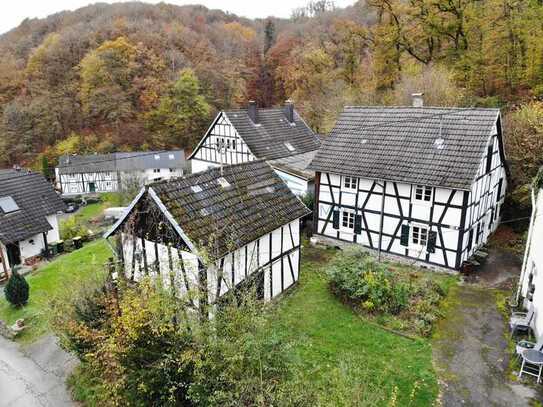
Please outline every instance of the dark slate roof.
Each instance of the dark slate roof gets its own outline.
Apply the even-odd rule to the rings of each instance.
[[[499,109],[470,108],[404,107],[346,107],[340,116],[331,134],[323,140],[323,144],[309,168],[317,171],[343,174],[366,178],[462,189],[466,190],[470,188],[479,167],[491,132],[499,117]]]
[[[96,172],[129,171],[142,170],[156,168],[182,168],[186,167],[184,150],[174,150],[172,151],[125,152],[119,152],[107,154],[97,154],[81,156],[79,155],[68,155],[60,157],[58,166],[59,174],[66,174]],[[173,154],[173,160],[169,157]],[[155,160],[155,156],[160,157]]]
[[[258,108],[258,126],[251,121],[246,109],[226,111],[224,113],[257,159],[263,159],[270,160],[304,153],[318,149],[320,145],[319,139],[307,125],[295,110],[294,113],[294,126],[287,119],[282,108],[274,108],[264,109]],[[294,147],[295,151],[290,151],[284,143],[288,142]]]
[[[215,247],[211,256],[218,258],[294,220],[311,213],[292,192],[267,163],[261,160],[224,167],[223,176],[231,186],[225,188],[219,184],[218,180],[221,176],[220,169],[216,168],[182,178],[154,183],[150,185],[183,231],[195,245],[206,248],[213,240]],[[192,187],[201,188],[201,192],[196,192]]]
[[[306,153],[285,157],[269,161],[269,164],[273,167],[277,169],[303,178],[307,180],[312,180],[315,176],[315,172],[307,168],[315,156],[318,150],[314,150]]]
[[[4,213],[0,208],[0,241],[5,244],[19,241],[53,229],[46,219],[46,216],[54,214],[65,209],[65,205],[52,186],[41,174],[24,171],[6,170],[0,170],[0,198],[11,196],[19,208],[16,212]]]

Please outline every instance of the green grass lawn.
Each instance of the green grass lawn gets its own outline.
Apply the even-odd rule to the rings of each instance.
[[[14,323],[18,318],[24,318],[29,327],[18,337],[21,342],[30,342],[48,332],[48,310],[47,301],[52,298],[65,292],[69,292],[72,282],[91,277],[95,273],[103,272],[103,265],[112,254],[108,245],[103,239],[86,244],[82,249],[60,256],[51,262],[41,267],[30,275],[25,276],[30,287],[29,303],[23,308],[14,308],[6,301],[2,291],[0,297],[0,318],[10,324]]]
[[[292,292],[281,299],[277,306],[277,328],[296,342],[290,353],[298,366],[303,381],[318,396],[320,405],[431,406],[438,395],[438,384],[432,364],[432,353],[429,340],[423,339],[412,340],[384,330],[359,316],[333,296],[328,287],[328,281],[322,269],[333,254],[333,250],[316,249],[305,247],[299,285]]]

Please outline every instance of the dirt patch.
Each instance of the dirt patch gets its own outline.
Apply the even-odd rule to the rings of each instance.
[[[441,399],[443,406],[527,406],[538,397],[534,388],[509,380],[509,356],[506,323],[496,304],[496,294],[508,295],[520,272],[520,259],[513,254],[493,248],[489,253],[487,261],[479,271],[468,277],[466,282],[452,289],[444,305],[445,317],[438,324],[432,342],[434,363],[440,379]]]

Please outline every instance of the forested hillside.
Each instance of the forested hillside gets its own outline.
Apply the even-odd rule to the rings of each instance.
[[[543,5],[538,0],[372,0],[339,10],[326,0],[311,2],[307,8],[295,10],[291,19],[250,20],[198,6],[149,5],[140,3],[98,4],[40,19],[24,21],[20,26],[0,37],[0,166],[54,164],[59,154],[176,147],[192,147],[218,109],[245,105],[249,99],[256,99],[260,106],[272,106],[291,98],[314,130],[325,134],[333,125],[338,112],[344,104],[409,104],[409,94],[415,91],[423,91],[428,105],[500,106],[506,115],[508,152],[517,185],[526,182],[543,162],[543,106],[540,101],[543,97]]]

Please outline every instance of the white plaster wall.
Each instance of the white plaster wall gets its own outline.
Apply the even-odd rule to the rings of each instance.
[[[47,232],[47,240],[49,243],[54,242],[60,240],[60,235],[58,217],[55,213],[46,217],[47,221],[51,225],[53,229]]]
[[[21,258],[22,264],[27,259],[36,256],[40,255],[45,246],[44,247],[43,234],[38,234],[30,238],[20,241],[19,242],[19,246],[21,254]]]
[[[304,179],[282,171],[278,169],[273,169],[277,174],[287,185],[292,192],[297,196],[301,196],[305,195],[308,191],[308,181]]]
[[[536,198],[536,204],[534,212],[532,215],[533,227],[531,238],[529,242],[527,242],[528,248],[525,271],[523,275],[523,279],[520,283],[522,286],[522,292],[523,298],[527,296],[529,287],[528,286],[530,274],[534,274],[532,282],[535,286],[532,303],[535,310],[534,329],[538,338],[543,338],[543,189],[541,189]]]
[[[210,168],[217,167],[221,164],[217,164],[200,160],[193,158],[192,160],[191,158],[192,173],[196,173],[205,171]]]

